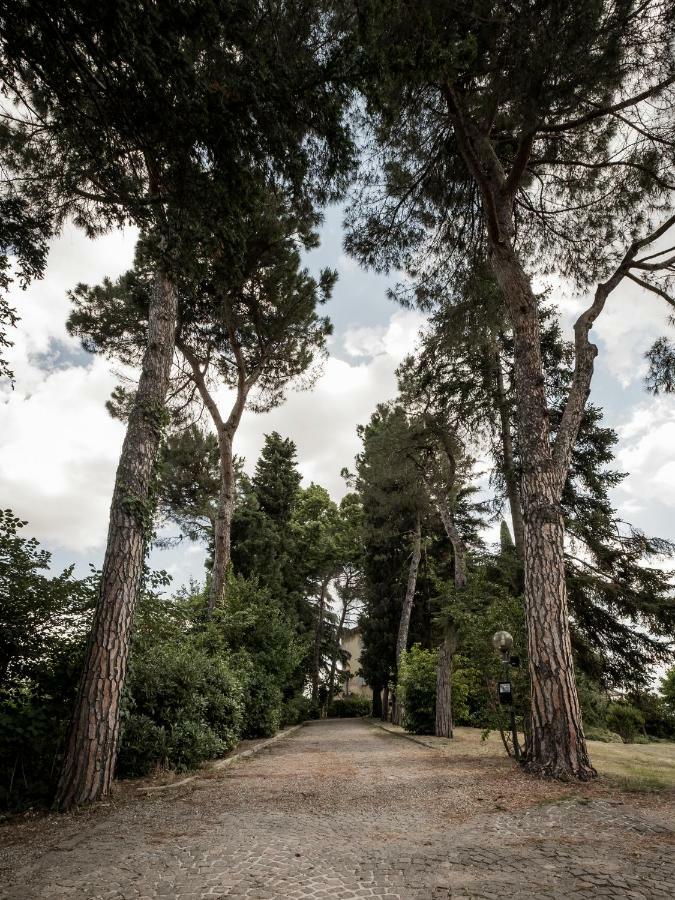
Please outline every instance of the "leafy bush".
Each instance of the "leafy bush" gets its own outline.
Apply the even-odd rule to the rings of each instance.
[[[280,727],[282,716],[282,692],[279,686],[270,680],[266,672],[256,671],[250,677],[246,688],[244,697],[245,709],[242,736],[246,738],[273,736]]]
[[[609,729],[593,725],[584,727],[585,736],[588,740],[599,741],[605,743],[623,743],[621,736],[618,733],[610,731]]]
[[[338,698],[333,701],[328,708],[327,713],[328,717],[346,718],[359,717],[366,717],[371,715],[372,703],[370,699],[363,695],[353,694],[347,696]]]
[[[300,724],[310,718],[310,711],[312,707],[312,703],[310,699],[302,695],[296,695],[284,700],[282,707],[282,725],[286,727]]]
[[[671,740],[675,739],[675,709],[669,706],[666,698],[647,691],[631,692],[626,699],[644,715],[644,730],[649,737],[667,739]]]
[[[51,800],[60,768],[66,732],[82,663],[84,642],[96,588],[96,576],[80,580],[73,578],[71,566],[55,577],[49,574],[51,554],[39,548],[37,540],[22,537],[24,523],[7,510],[0,510],[0,680],[0,807],[17,809]]]
[[[131,716],[124,725],[117,771],[121,775],[144,774],[161,765],[184,769],[220,755],[233,747],[239,739],[244,721],[244,693],[247,675],[238,672],[226,654],[213,657],[200,645],[197,637],[191,637],[178,644],[171,642],[148,647],[132,655],[127,695]]]
[[[625,702],[611,703],[608,709],[607,720],[607,724],[609,729],[619,734],[625,743],[631,743],[635,737],[643,731],[644,725],[644,716],[637,708],[630,704]]]
[[[166,730],[159,726],[147,715],[139,714],[132,714],[125,720],[117,765],[118,774],[128,776],[143,776],[149,774],[154,769],[165,765],[168,759]]]
[[[404,707],[403,727],[413,734],[433,734],[435,729],[436,672],[437,664],[437,653],[422,648],[418,643],[402,656],[398,685],[398,695]]]
[[[214,730],[202,721],[194,721],[181,719],[172,727],[167,746],[167,756],[172,768],[181,771],[193,768],[205,760],[213,759],[223,755],[236,743],[236,739],[230,742],[221,738]]]

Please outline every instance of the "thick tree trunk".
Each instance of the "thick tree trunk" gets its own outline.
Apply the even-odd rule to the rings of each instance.
[[[330,579],[327,577],[322,581],[319,602],[317,623],[315,633],[312,685],[312,703],[318,703],[321,657],[321,648],[323,637],[323,628],[325,605],[328,584]]]
[[[447,634],[439,650],[437,671],[436,694],[435,736],[453,738],[452,693],[452,677],[454,649],[454,642],[452,634]]]
[[[150,302],[147,346],[143,358],[141,374],[119,462],[111,507],[106,551],[102,569],[99,595],[55,801],[56,807],[62,810],[101,798],[109,792],[116,761],[120,722],[120,703],[126,677],[132,622],[141,581],[147,536],[152,520],[151,484],[160,438],[174,348],[177,307],[176,294],[166,274],[159,272],[156,277]]]
[[[526,764],[531,771],[556,777],[587,779],[595,774],[588,757],[577,694],[569,628],[564,558],[564,525],[560,501],[559,478],[553,463],[548,412],[545,394],[537,302],[527,277],[509,243],[492,245],[491,262],[511,315],[514,333],[515,386],[522,470],[521,491],[524,518],[525,572],[525,603],[528,637],[531,692],[532,741]]]
[[[415,529],[413,537],[413,547],[408,576],[407,586],[401,612],[396,648],[397,679],[400,673],[401,658],[407,647],[410,619],[415,595],[418,571],[421,557],[421,516],[417,513]],[[401,724],[403,712],[398,690],[395,697],[393,720],[396,724]]]
[[[512,522],[514,541],[518,558],[521,562],[524,558],[524,525],[520,492],[515,464],[509,404],[505,386],[499,351],[495,343],[494,351],[498,409],[500,418],[500,426],[503,461],[503,471]]]

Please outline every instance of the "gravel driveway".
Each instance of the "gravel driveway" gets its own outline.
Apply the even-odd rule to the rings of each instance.
[[[612,794],[601,785],[574,787],[534,780],[516,770],[508,760],[443,754],[358,720],[330,720],[311,724],[249,760],[178,787],[145,796],[134,783],[125,785],[113,802],[67,816],[51,816],[0,830],[0,897],[15,900],[38,898],[175,898],[197,900],[204,898],[371,898],[435,900],[442,898],[671,898],[675,896],[675,824],[671,801]]]

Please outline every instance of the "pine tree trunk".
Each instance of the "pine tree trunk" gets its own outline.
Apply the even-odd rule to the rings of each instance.
[[[437,672],[436,699],[435,735],[448,738],[453,738],[452,695],[452,677],[454,646],[451,635],[447,634],[439,650]]]
[[[325,602],[329,578],[326,578],[322,581],[319,602],[317,623],[315,633],[312,687],[312,703],[318,703],[321,657],[321,648],[323,637],[323,624],[324,618]]]
[[[99,595],[55,801],[56,808],[66,810],[77,804],[95,801],[109,793],[116,761],[120,723],[120,703],[126,677],[133,615],[141,582],[147,535],[152,519],[151,488],[155,463],[161,435],[164,406],[173,358],[177,309],[176,294],[166,274],[159,271],[156,277],[150,300],[147,346],[143,358],[141,374],[118,466],[111,506],[106,551],[102,570]]]
[[[211,575],[207,612],[209,618],[212,616],[214,609],[223,603],[228,568],[231,557],[231,532],[235,501],[235,474],[233,456],[232,439],[225,429],[220,429],[218,435],[220,454],[220,476],[221,480],[215,524],[214,537],[213,565]]]
[[[520,448],[522,464],[521,492],[524,518],[525,609],[527,622],[531,687],[532,742],[526,763],[530,771],[561,778],[588,779],[595,774],[588,757],[577,694],[569,628],[564,558],[564,526],[557,479],[553,464],[548,410],[546,401],[537,304],[528,279],[510,245],[506,242],[492,247],[491,262],[511,315],[514,333],[514,368]]]
[[[382,712],[383,708],[382,701],[382,690],[378,685],[373,688],[372,713],[373,718],[382,718]]]
[[[522,561],[524,557],[524,526],[519,484],[515,466],[513,443],[511,431],[511,420],[509,406],[499,352],[495,342],[494,346],[498,409],[500,418],[500,426],[503,461],[503,471],[512,522],[515,547],[518,559]]]
[[[419,565],[421,557],[421,515],[417,513],[415,529],[413,539],[413,546],[406,591],[402,607],[397,639],[396,652],[397,678],[400,673],[401,658],[407,647],[409,627],[417,580]],[[403,710],[397,690],[395,701],[393,720],[396,724],[401,724]]]

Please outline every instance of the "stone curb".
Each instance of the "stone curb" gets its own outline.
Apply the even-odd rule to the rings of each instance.
[[[242,759],[251,757],[271,745],[291,735],[303,727],[303,723],[278,732],[278,733],[254,746],[226,758],[211,763],[206,770],[172,783],[164,785],[141,787],[137,790],[142,793],[163,791],[182,786],[201,778],[210,771],[226,768]]]
[[[373,727],[378,728],[389,734],[406,739],[428,749],[436,750],[438,748],[433,745],[428,743],[422,738],[408,733],[404,731],[398,731],[388,727],[385,723],[382,723],[372,719],[367,719],[368,723]]]

